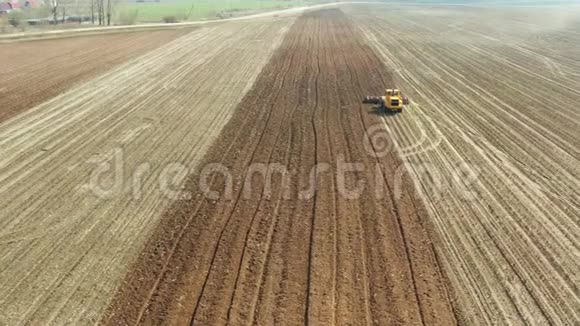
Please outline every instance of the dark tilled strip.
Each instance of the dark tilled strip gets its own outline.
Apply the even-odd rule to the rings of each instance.
[[[382,63],[364,42],[357,30],[340,10],[323,10],[303,15],[298,19],[206,156],[198,171],[191,175],[185,187],[194,197],[178,201],[168,210],[124,282],[103,320],[104,324],[249,324],[343,324],[454,324],[455,319],[428,232],[427,216],[408,178],[404,176],[400,199],[395,196],[393,186],[401,161],[394,153],[378,158],[367,152],[377,150],[364,145],[367,130],[382,121],[359,104],[364,92],[380,93],[392,79]],[[221,163],[233,177],[232,197],[227,199],[207,199],[199,187],[201,169],[213,163]],[[340,194],[337,161],[342,159],[361,164],[364,169],[345,178],[349,189],[362,180],[369,185],[361,197],[350,199]],[[248,189],[243,184],[257,163],[285,165],[290,173],[286,187],[278,174],[273,177],[271,192],[267,194],[263,179],[256,176]],[[224,189],[226,179],[216,174],[209,181],[213,189]],[[314,180],[317,186],[311,196],[301,196]],[[384,193],[380,198],[375,195],[379,188]]]

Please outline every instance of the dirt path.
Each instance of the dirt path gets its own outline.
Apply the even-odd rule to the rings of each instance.
[[[567,8],[523,11],[516,8],[508,15],[491,8],[478,10],[445,8],[426,10],[410,7],[394,16],[389,9],[376,10],[376,16],[352,6],[350,12],[371,44],[395,74],[397,86],[409,93],[414,103],[405,114],[385,121],[423,194],[441,244],[437,250],[454,289],[461,320],[467,324],[539,324],[567,325],[580,319],[580,294],[579,289],[580,259],[580,191],[580,113],[576,104],[580,101],[580,63],[571,54],[580,52],[580,35],[573,20],[565,20]],[[560,17],[556,20],[533,21],[539,16]]]
[[[53,97],[63,93],[75,85],[93,78],[121,64],[137,57],[191,31],[190,29],[140,33],[128,33],[45,41],[25,42],[10,44],[0,44],[0,123]]]
[[[0,124],[0,196],[0,324],[90,324],[97,321],[164,210],[175,199],[172,195],[182,182],[177,172],[193,168],[218,133],[281,41],[293,19],[265,19],[257,22],[229,23],[198,29],[142,56],[120,65],[101,76],[81,84]]]
[[[453,324],[454,316],[425,225],[426,212],[414,194],[412,181],[401,172],[401,162],[392,152],[380,147],[382,142],[372,141],[366,130],[384,129],[379,117],[365,112],[359,103],[365,92],[378,93],[389,79],[383,65],[340,11],[326,10],[304,15],[298,20],[228,124],[184,189],[193,199],[179,201],[168,211],[121,288],[104,321],[108,324],[225,324],[383,324]],[[200,177],[221,197],[209,199]],[[357,163],[358,171],[345,172],[347,163]],[[215,173],[206,174],[212,165]],[[363,185],[360,195],[354,190]]]

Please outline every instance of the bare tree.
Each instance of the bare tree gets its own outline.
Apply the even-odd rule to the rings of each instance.
[[[98,20],[99,25],[103,25],[104,24],[103,5],[103,0],[94,0],[97,2],[97,6]]]
[[[106,25],[106,14],[105,0],[98,0],[100,3],[100,7],[101,25]]]
[[[54,24],[58,24],[58,12],[60,4],[59,0],[47,0],[46,3],[47,7],[48,7],[50,12],[53,19]]]
[[[65,23],[66,21],[66,4],[67,6],[66,0],[47,0],[45,2],[48,7],[52,17],[53,21],[54,24],[58,24],[60,22]],[[59,14],[62,18],[63,19],[59,19]]]
[[[45,5],[49,11],[53,21],[55,24],[67,21],[67,15],[73,16],[81,22],[86,21],[88,16],[92,24],[97,24],[101,26],[112,25],[114,17],[114,12],[117,1],[113,0],[44,0]]]
[[[107,10],[106,14],[107,18],[107,25],[110,26],[111,24],[112,9],[112,5],[111,0],[107,0]]]
[[[95,0],[90,0],[90,11],[91,21],[94,26],[95,23]]]

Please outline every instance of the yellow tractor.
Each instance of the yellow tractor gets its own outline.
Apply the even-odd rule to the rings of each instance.
[[[399,89],[386,89],[386,93],[385,96],[368,96],[364,98],[363,103],[368,104],[378,104],[380,109],[385,110],[392,113],[398,113],[402,112],[404,105],[409,105],[409,99],[405,96],[402,95]]]

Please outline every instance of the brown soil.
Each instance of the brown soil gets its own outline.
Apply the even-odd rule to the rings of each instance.
[[[197,29],[85,82],[0,124],[0,284],[0,325],[90,325],[99,320],[131,265],[135,260],[164,212],[174,201],[159,184],[164,172],[176,166],[186,169],[197,165],[207,149],[216,138],[275,51],[295,18],[223,23]],[[107,165],[123,168],[123,173],[104,171],[99,169]],[[174,180],[170,175],[169,188],[178,189],[182,180]],[[106,196],[95,189],[106,189]]]
[[[580,240],[580,100],[580,37],[578,20],[580,7],[567,6],[499,8],[492,6],[474,8],[451,6],[401,6],[397,12],[388,6],[376,5],[373,11],[360,5],[343,8],[363,32],[369,44],[395,74],[396,85],[410,95],[412,102],[404,114],[385,121],[415,180],[425,189],[423,198],[438,239],[438,255],[451,284],[459,321],[467,325],[566,325],[580,321]]]
[[[191,29],[165,31],[111,34],[87,37],[80,37],[4,44],[0,44],[0,122],[4,121],[69,89],[76,84],[105,72],[118,65],[157,47],[191,31]]]
[[[334,324],[425,324],[448,325],[456,321],[426,226],[426,213],[395,153],[380,154],[380,143],[371,141],[367,131],[383,123],[380,117],[359,104],[363,95],[379,94],[392,83],[391,76],[348,19],[339,10],[325,10],[304,15],[295,24],[205,158],[205,163],[221,163],[227,167],[234,179],[232,196],[216,200],[206,198],[198,185],[201,170],[191,176],[185,188],[194,197],[177,202],[165,215],[120,289],[104,319],[104,324],[224,324]],[[279,174],[274,175],[269,193],[260,175],[250,172],[259,163],[284,165],[290,173],[285,187]],[[361,196],[350,200],[340,192],[339,161],[360,164],[358,172],[345,174],[344,185],[351,190],[362,181],[365,189]],[[209,181],[213,190],[223,190],[226,179],[215,173]],[[315,181],[316,189],[312,196],[300,196]],[[243,186],[249,178],[253,183]]]

